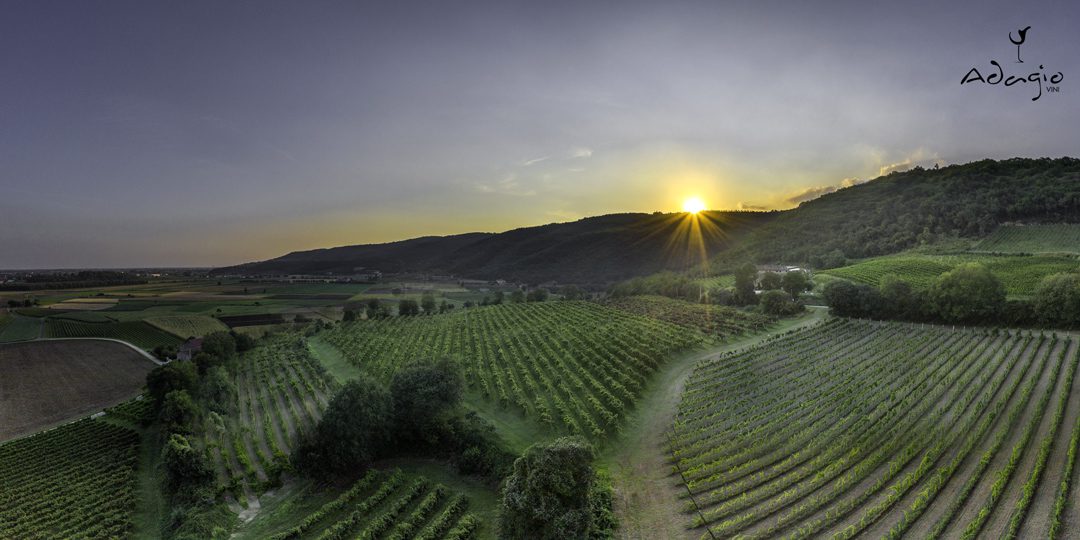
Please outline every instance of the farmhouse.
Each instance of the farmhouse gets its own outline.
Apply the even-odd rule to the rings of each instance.
[[[183,343],[179,348],[177,355],[177,360],[191,360],[194,355],[201,350],[203,342],[203,338],[192,338]]]

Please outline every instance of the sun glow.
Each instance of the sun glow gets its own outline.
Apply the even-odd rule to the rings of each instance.
[[[706,203],[700,198],[695,196],[685,199],[682,205],[682,210],[692,214],[696,214],[706,209]]]

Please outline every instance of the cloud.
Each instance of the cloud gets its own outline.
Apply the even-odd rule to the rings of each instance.
[[[531,196],[536,195],[536,191],[531,189],[524,188],[519,182],[515,173],[511,173],[496,182],[492,183],[481,183],[479,182],[475,184],[475,189],[482,193],[493,193],[516,196]]]
[[[527,160],[521,163],[523,166],[527,167],[550,159],[550,156],[542,156],[544,157],[535,158]]]
[[[861,184],[867,181],[852,177],[845,178],[835,185],[818,186],[806,188],[791,195],[783,201],[789,205],[797,205],[837,191],[846,188]]]
[[[590,158],[593,154],[593,149],[586,147],[577,147],[572,150],[570,154],[570,158]]]
[[[764,211],[769,209],[768,207],[761,205],[739,201],[736,206],[738,210],[755,211]]]
[[[900,161],[880,166],[879,172],[879,176],[884,176],[893,172],[902,172],[910,169],[916,166],[943,166],[947,163],[936,154],[923,148],[919,148]]]

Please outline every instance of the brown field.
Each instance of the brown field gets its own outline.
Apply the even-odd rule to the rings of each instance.
[[[104,341],[84,340],[30,342],[0,345],[0,442],[33,433],[66,420],[84,416],[120,402],[138,393],[144,383],[146,374],[155,366],[152,362],[124,345]]]

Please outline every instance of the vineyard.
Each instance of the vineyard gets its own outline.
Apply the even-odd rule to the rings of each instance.
[[[1055,273],[1080,271],[1080,261],[1066,257],[1040,256],[996,256],[965,254],[961,255],[911,255],[889,256],[866,260],[849,266],[820,271],[824,274],[876,286],[884,276],[892,274],[900,277],[917,288],[928,288],[936,277],[963,263],[976,262],[983,264],[999,278],[1005,286],[1008,294],[1024,296],[1033,294],[1043,277]]]
[[[1045,225],[1002,226],[989,236],[981,241],[973,247],[973,251],[1008,253],[1080,253],[1080,225],[1074,224],[1055,224]]]
[[[85,419],[33,436],[0,445],[0,538],[38,539],[43,538],[115,538],[128,536],[132,528],[132,512],[135,505],[134,487],[139,436],[133,431],[100,421]]]
[[[237,391],[235,402],[222,414],[211,412],[205,422],[205,446],[216,472],[218,483],[235,498],[239,505],[245,506],[269,486],[275,484],[288,463],[288,454],[295,444],[298,431],[317,422],[338,385],[308,352],[302,340],[296,336],[285,335],[244,354],[237,360],[238,367],[233,375]]]
[[[45,323],[45,338],[108,338],[126,341],[146,350],[151,350],[159,345],[177,345],[182,341],[174,335],[162,331],[142,321],[132,321],[93,323],[81,322],[68,319],[48,318]]]
[[[324,334],[352,362],[378,376],[386,377],[405,361],[448,356],[461,361],[466,381],[486,398],[519,411],[558,432],[577,434],[597,440],[620,429],[620,421],[637,399],[650,375],[673,353],[701,342],[700,332],[587,302],[551,302],[501,305],[436,316],[404,317],[347,323]]]
[[[755,312],[747,312],[728,307],[695,303],[658,296],[633,296],[608,300],[605,305],[631,313],[698,329],[707,335],[716,337],[721,339],[763,330],[772,322],[771,318]]]
[[[421,476],[408,475],[398,470],[387,472],[372,470],[336,498],[290,524],[289,528],[268,537],[272,540],[312,539],[322,540],[359,539],[415,540],[460,539],[472,538],[482,524],[479,518],[468,512],[468,498]],[[240,538],[249,537],[241,531]]]
[[[22,341],[30,340],[38,338],[41,330],[41,320],[33,318],[16,315],[8,315],[0,319],[0,343]]]
[[[1080,355],[1076,338],[1042,333],[960,329],[833,319],[814,329],[776,336],[758,346],[701,363],[688,380],[670,438],[674,471],[683,484],[683,508],[702,538],[752,537],[997,538],[1047,538],[1080,527],[1080,503],[1074,465],[1080,432],[1080,400],[1073,381]]]
[[[145,319],[147,323],[163,331],[183,339],[190,337],[201,337],[219,331],[228,331],[229,327],[212,317],[192,315],[190,316],[177,316],[153,317]]]

